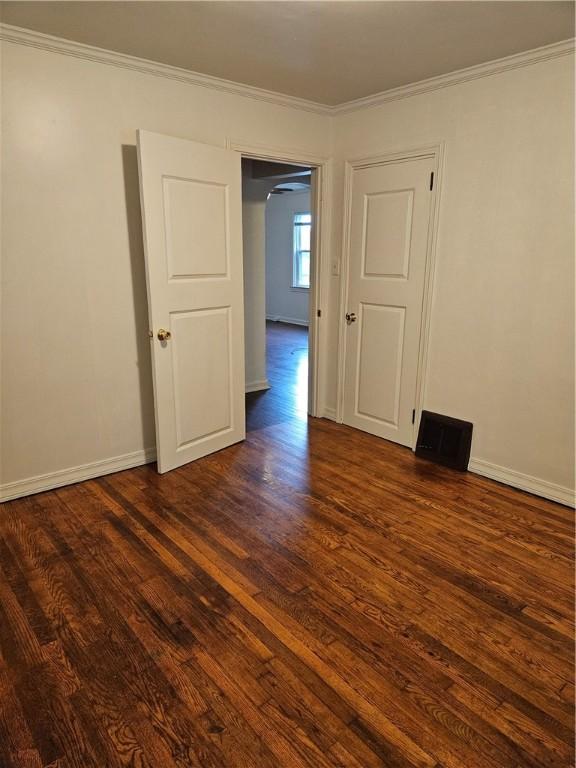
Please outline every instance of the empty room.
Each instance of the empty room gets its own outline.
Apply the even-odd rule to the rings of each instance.
[[[47,2],[0,2],[1,103],[0,588],[0,768],[574,768],[574,519],[575,481],[574,2],[377,1]]]

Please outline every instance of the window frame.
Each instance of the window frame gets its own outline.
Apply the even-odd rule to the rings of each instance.
[[[290,289],[299,292],[309,292],[311,280],[311,257],[312,215],[311,211],[301,211],[299,212],[294,212],[292,218],[292,242],[291,265],[291,274]],[[308,285],[302,285],[298,282],[298,278],[301,271],[300,262],[302,253],[308,253],[309,273],[309,278]],[[307,226],[310,228],[310,249],[306,249],[298,248],[297,228]],[[302,217],[307,216],[310,220],[307,222],[301,222],[297,221],[298,217]]]

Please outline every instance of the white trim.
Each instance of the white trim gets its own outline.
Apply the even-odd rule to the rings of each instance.
[[[336,408],[329,407],[325,407],[323,410],[322,417],[336,422],[337,420]]]
[[[331,222],[333,202],[332,175],[332,161],[325,161],[317,166],[317,171],[311,176],[310,207],[312,212],[311,273],[311,285],[308,304],[309,312],[309,371],[308,414],[316,418],[323,412],[325,397],[325,382],[328,363],[327,356],[329,348],[329,327],[326,320],[329,303],[328,293],[330,282],[329,268],[331,240]]]
[[[19,27],[0,23],[0,39],[5,41],[94,62],[140,73],[177,81],[189,85],[203,87],[281,106],[321,114],[330,114],[332,107],[304,99],[196,72],[182,68],[85,44]]]
[[[132,468],[155,461],[156,457],[156,448],[150,448],[115,457],[41,475],[5,484],[0,487],[0,503],[10,500],[49,490]]]
[[[574,52],[576,42],[573,38],[415,82],[333,106],[260,88],[117,52],[112,51],[8,24],[0,24],[0,39],[5,41],[154,76],[178,81],[190,85],[208,88],[285,107],[326,115],[345,114],[403,99],[554,59]]]
[[[414,406],[416,412],[413,427],[412,450],[416,450],[417,430],[424,402],[428,377],[430,334],[437,257],[436,259],[439,224],[440,201],[445,153],[445,142],[439,141],[435,143],[403,150],[396,150],[370,157],[362,157],[345,161],[345,179],[344,183],[342,253],[339,311],[339,361],[337,381],[337,397],[336,420],[343,424],[346,344],[347,338],[344,316],[348,294],[350,255],[350,217],[352,193],[352,178],[354,170],[375,166],[423,158],[435,158],[434,185],[431,191],[431,198],[422,307],[422,316],[419,343],[416,391]]]
[[[408,147],[404,146],[391,147],[382,154],[374,155],[363,155],[349,158],[345,161],[352,166],[354,170],[379,165],[388,164],[392,164],[404,161],[410,161],[416,159],[433,157],[437,152],[442,142],[440,140],[422,145]]]
[[[264,379],[262,380],[257,380],[252,382],[246,383],[245,388],[245,392],[248,393],[267,390],[270,389],[270,385],[268,379]]]
[[[442,187],[446,153],[446,143],[442,141],[435,146],[434,156],[436,163],[430,213],[421,319],[418,365],[414,408],[415,412],[413,425],[412,450],[416,450],[418,431],[421,415],[426,397],[429,378],[430,357],[429,353],[437,263],[437,250]]]
[[[155,447],[108,459],[94,462],[6,484],[0,486],[0,503],[37,493],[140,466],[155,461],[156,457]],[[471,472],[571,507],[575,505],[575,492],[571,489],[479,459],[471,458],[467,469]],[[322,417],[336,422],[336,408],[325,407],[322,412]]]
[[[309,327],[309,321],[296,318],[292,318],[283,316],[273,315],[266,315],[266,320],[268,321],[302,326]]]
[[[344,165],[344,182],[343,187],[341,257],[338,314],[338,352],[336,420],[339,423],[343,423],[344,403],[344,396],[346,344],[346,328],[344,317],[347,310],[350,252],[350,211],[352,195],[352,180],[353,168],[351,162],[346,161]]]
[[[322,155],[311,155],[307,150],[291,147],[264,145],[256,144],[249,142],[236,140],[228,137],[225,148],[240,152],[243,157],[259,160],[268,160],[300,166],[307,168],[311,166],[316,167],[320,167],[328,162],[328,156]]]
[[[560,503],[570,507],[575,507],[575,493],[573,489],[555,484],[545,480],[497,465],[482,459],[471,458],[468,467],[469,471],[502,483]]]
[[[345,114],[373,107],[377,107],[390,102],[407,98],[486,77],[525,67],[574,53],[576,41],[572,38],[562,41],[447,73],[411,83],[331,107],[329,112],[333,115]]]

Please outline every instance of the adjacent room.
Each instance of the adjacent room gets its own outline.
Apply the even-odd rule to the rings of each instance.
[[[313,221],[317,215],[312,209],[311,185],[316,172],[310,167],[242,158],[242,205],[244,296],[245,370],[247,401],[247,430],[256,424],[261,427],[265,419],[269,424],[283,420],[299,420],[306,429],[308,410],[308,390],[314,388],[315,359],[309,368],[308,330],[310,315],[310,293],[315,291]]]
[[[0,466],[0,768],[570,768],[574,762],[575,243],[575,4],[562,1],[339,1],[0,2],[1,231]]]

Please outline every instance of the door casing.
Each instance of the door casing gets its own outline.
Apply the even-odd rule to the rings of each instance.
[[[350,222],[352,198],[352,179],[354,170],[422,158],[430,158],[434,160],[434,184],[431,193],[430,224],[427,243],[421,329],[419,343],[416,387],[415,412],[412,439],[412,451],[416,448],[417,430],[424,403],[428,376],[430,324],[433,297],[437,239],[442,179],[446,150],[445,141],[440,141],[433,144],[371,156],[358,158],[345,161],[345,170],[343,215],[342,255],[339,312],[339,353],[336,420],[343,424],[346,346],[347,340],[345,316],[348,299],[350,256]]]

